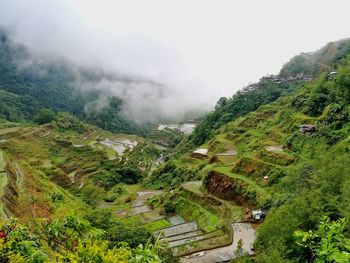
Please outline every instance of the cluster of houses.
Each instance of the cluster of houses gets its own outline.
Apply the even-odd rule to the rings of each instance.
[[[276,75],[268,75],[261,78],[258,83],[252,83],[245,87],[239,92],[244,93],[251,91],[259,89],[261,84],[272,83],[278,83],[276,84],[286,83],[294,81],[306,81],[304,82],[310,81],[314,78],[312,77],[314,76],[301,73],[299,73],[294,76],[290,76],[286,78]]]
[[[286,78],[279,76],[275,75],[271,75],[265,76],[260,79],[260,82],[265,83],[271,82],[276,83],[281,83],[295,81],[310,81],[313,79],[312,75],[310,75],[302,73],[299,73],[294,76],[290,76]]]

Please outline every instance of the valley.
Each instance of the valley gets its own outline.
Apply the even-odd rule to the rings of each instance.
[[[2,199],[4,208],[3,218],[14,216],[24,221],[32,220],[38,217],[58,218],[65,214],[80,213],[90,204],[109,210],[118,219],[131,226],[141,226],[151,231],[156,238],[160,237],[160,242],[166,243],[185,262],[194,262],[191,258],[196,258],[195,253],[208,250],[201,258],[214,258],[226,251],[226,258],[233,259],[233,252],[237,245],[237,237],[234,230],[242,219],[242,208],[230,202],[204,192],[202,181],[190,181],[182,184],[181,189],[169,191],[179,200],[175,212],[167,213],[159,203],[159,199],[168,196],[169,192],[164,190],[143,190],[142,184],[126,184],[122,187],[110,188],[107,183],[102,185],[95,178],[101,173],[108,173],[108,166],[115,162],[121,165],[131,164],[136,166],[146,174],[157,168],[156,162],[163,153],[143,139],[135,136],[111,134],[82,123],[69,117],[65,122],[70,127],[79,126],[78,132],[71,128],[50,124],[36,127],[7,122],[1,122],[1,148],[6,154],[7,163],[2,153],[1,169],[4,175]],[[244,227],[236,231],[239,235],[249,235],[251,228]],[[251,248],[254,241],[253,237],[244,245],[244,249]],[[222,221],[220,215],[232,213],[232,216]],[[210,201],[208,205],[204,203],[201,199]],[[13,176],[11,182],[7,182],[9,176]],[[36,172],[42,175],[36,178]]]
[[[265,76],[238,91],[229,98],[221,97],[212,111],[190,120],[201,112],[182,112],[183,119],[177,123],[162,117],[161,106],[156,113],[145,111],[142,116],[149,115],[147,120],[132,119],[129,103],[111,92],[113,84],[157,88],[157,96],[166,97],[166,86],[141,78],[125,77],[92,69],[85,69],[62,61],[38,62],[23,69],[18,68],[17,60],[30,59],[32,55],[25,47],[11,41],[4,31],[0,33],[0,262],[19,263],[73,262],[122,263],[198,263],[230,262],[239,263],[272,263],[350,262],[350,196],[349,192],[350,180],[350,110],[350,39],[329,43],[318,51],[298,55],[285,64],[278,74]],[[140,103],[151,104],[153,100],[149,97],[140,95]],[[113,83],[106,91],[95,88],[102,84]],[[88,87],[86,91],[74,86],[81,82]]]

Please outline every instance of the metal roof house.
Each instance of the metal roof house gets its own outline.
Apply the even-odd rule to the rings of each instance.
[[[252,218],[255,220],[261,220],[265,218],[266,216],[266,212],[261,209],[257,209],[259,210],[252,210],[251,215],[252,213]]]
[[[202,149],[200,148],[192,152],[191,157],[200,159],[204,159],[208,157],[208,149],[204,149],[204,148]]]

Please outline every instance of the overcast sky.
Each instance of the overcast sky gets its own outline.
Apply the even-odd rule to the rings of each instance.
[[[348,0],[249,0],[242,1],[228,0],[183,0],[166,1],[142,0],[138,1],[128,0],[121,1],[111,0],[0,0],[0,25],[13,29],[15,40],[28,46],[36,52],[60,56],[82,65],[97,65],[111,71],[150,78],[169,86],[169,94],[177,100],[198,105],[213,106],[220,96],[231,96],[235,91],[267,74],[278,73],[282,65],[295,55],[301,52],[316,50],[328,42],[343,38],[350,37],[350,5]]]

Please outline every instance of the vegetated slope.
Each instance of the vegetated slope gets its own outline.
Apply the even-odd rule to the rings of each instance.
[[[56,112],[69,112],[80,118],[105,129],[115,132],[123,132],[132,133],[141,132],[140,128],[134,123],[126,119],[121,112],[123,102],[120,98],[114,97],[110,94],[102,94],[102,92],[93,88],[102,79],[117,79],[121,81],[133,81],[117,76],[103,73],[98,69],[83,69],[58,59],[45,59],[33,56],[25,47],[12,42],[7,33],[0,29],[0,118],[6,119],[12,121],[27,121],[32,119],[38,112],[41,108],[48,108]],[[97,107],[100,96],[109,98],[106,102],[104,107]],[[90,85],[92,88],[83,90],[79,85]]]
[[[116,212],[122,207],[129,207],[143,179],[153,167],[160,153],[151,143],[135,135],[114,134],[82,122],[67,113],[59,113],[53,122],[38,126],[0,120],[0,170],[2,192],[1,205],[0,231],[1,235],[0,262],[47,262],[60,261],[69,262],[73,261],[92,262],[128,262],[142,259],[146,261],[159,262],[169,259],[169,262],[177,262],[167,248],[160,247],[149,229],[141,225],[141,218],[137,217],[124,219],[118,217]],[[16,217],[15,221],[5,217]]]
[[[256,110],[260,106],[274,101],[279,97],[288,93],[294,90],[302,83],[309,80],[323,72],[330,72],[335,67],[335,63],[341,62],[350,51],[350,40],[346,40],[348,39],[330,43],[318,51],[313,53],[303,53],[297,56],[283,66],[278,76],[268,76],[263,78],[257,83],[253,84],[234,94],[232,98],[220,98],[214,111],[206,116],[197,127],[191,137],[188,146],[197,146],[203,143],[212,137],[216,130],[228,122],[233,120],[238,117]]]
[[[319,254],[307,245],[299,246],[295,234],[297,230],[314,230],[324,214],[334,220],[348,217],[350,213],[348,186],[350,182],[349,167],[345,164],[349,163],[350,109],[350,56],[337,61],[332,71],[336,70],[337,74],[329,74],[331,70],[322,73],[312,80],[304,83],[288,94],[280,97],[274,102],[261,106],[255,111],[240,115],[225,124],[220,123],[211,138],[197,147],[207,149],[208,153],[203,155],[193,152],[176,155],[150,177],[148,183],[150,187],[176,189],[182,181],[202,179],[203,185],[201,189],[190,190],[195,194],[199,191],[205,197],[215,196],[221,200],[228,200],[244,208],[263,208],[268,211],[267,218],[259,227],[257,240],[255,244],[256,252],[253,262],[311,262],[323,253],[334,253],[318,248]],[[182,198],[175,193],[162,200],[167,207],[171,202],[178,213],[186,213],[181,206]],[[303,134],[300,130],[301,125],[315,126],[315,130]],[[349,249],[339,246],[336,250],[348,260],[347,254]],[[228,224],[228,217],[216,212],[223,224]],[[192,204],[193,215],[201,212]],[[191,197],[191,202],[201,204],[195,198]],[[251,262],[246,258],[241,258],[242,262]],[[200,125],[197,131],[205,133]],[[345,239],[350,235],[345,229]]]
[[[317,51],[308,53],[302,53],[292,58],[289,62],[284,65],[280,72],[280,76],[286,77],[291,76],[295,76],[299,74],[304,74],[314,76],[316,76],[322,72],[332,70],[333,66],[341,60],[345,58],[350,51],[350,39],[345,39],[335,42],[331,42]]]
[[[143,139],[136,136],[132,136],[111,134],[101,130],[96,127],[85,124],[66,114],[60,114],[55,122],[41,126],[31,126],[5,122],[1,124],[4,128],[0,129],[1,148],[8,161],[7,170],[9,175],[13,177],[14,181],[12,196],[9,196],[9,200],[16,199],[14,204],[8,203],[7,211],[9,215],[13,214],[20,218],[24,217],[29,218],[50,217],[56,214],[66,214],[72,209],[78,209],[84,205],[75,205],[76,199],[72,195],[80,196],[88,204],[97,203],[105,198],[116,198],[111,191],[114,187],[122,183],[131,184],[138,183],[151,167],[154,161],[158,156],[158,150]],[[71,204],[65,204],[71,200]],[[60,209],[68,209],[64,212]],[[70,190],[70,194],[65,190]]]

